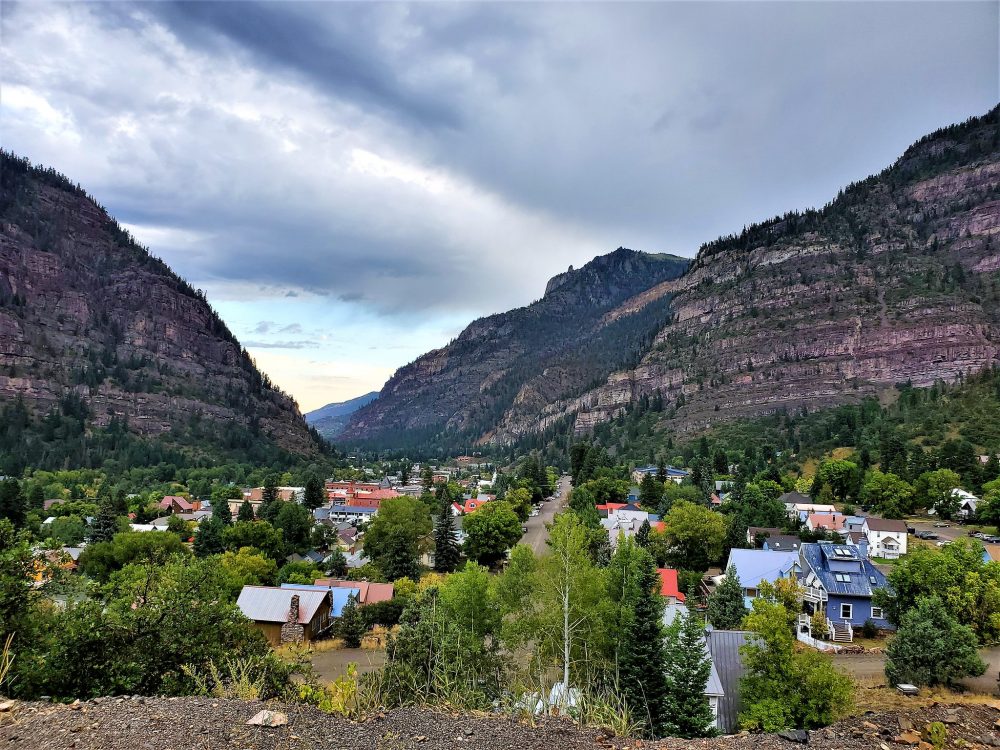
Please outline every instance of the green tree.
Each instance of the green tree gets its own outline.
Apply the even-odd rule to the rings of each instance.
[[[310,511],[305,507],[295,502],[282,502],[273,522],[274,527],[282,532],[286,554],[305,551],[309,546],[314,520]]]
[[[532,495],[530,490],[523,487],[509,490],[503,499],[512,507],[518,518],[522,522],[528,518],[532,507]]]
[[[81,554],[78,562],[79,570],[86,575],[104,582],[115,572],[131,564],[165,564],[171,558],[178,555],[185,557],[190,553],[177,535],[166,532],[129,532],[116,533],[110,542],[90,543]]]
[[[367,628],[358,604],[357,598],[354,594],[350,595],[337,624],[337,635],[343,639],[346,648],[356,649],[360,647]]]
[[[49,526],[48,536],[63,546],[77,546],[87,537],[87,526],[81,517],[74,515],[57,517]]]
[[[237,522],[251,522],[255,520],[255,516],[253,508],[249,500],[244,500],[240,507],[237,517]]]
[[[265,521],[238,521],[223,531],[223,541],[227,550],[234,551],[247,547],[252,547],[273,560],[278,561],[284,559],[284,542],[281,532]]]
[[[914,489],[911,485],[893,473],[884,473],[874,468],[868,474],[861,489],[860,500],[868,509],[879,513],[886,518],[901,518],[905,515],[913,512]]]
[[[0,519],[7,519],[15,526],[23,526],[27,511],[27,501],[22,492],[20,483],[12,476],[0,481]]]
[[[310,511],[320,507],[325,504],[326,500],[323,483],[314,475],[311,475],[306,482],[304,491],[303,504]]]
[[[284,563],[279,569],[277,575],[277,580],[278,584],[287,583],[312,585],[317,578],[322,576],[322,572],[313,562],[306,560],[302,560]]]
[[[917,601],[916,606],[905,613],[895,636],[887,648],[885,669],[886,679],[889,685],[908,683],[920,686],[954,685],[960,678],[983,675],[987,667],[978,654],[976,636],[972,629],[961,624],[949,614],[944,604],[935,597],[923,597]]]
[[[658,507],[664,492],[664,487],[663,483],[658,481],[652,474],[645,474],[640,484],[640,490],[639,501],[642,508],[649,509],[654,509]]]
[[[432,522],[428,507],[417,499],[405,497],[387,499],[381,503],[379,512],[371,523],[364,537],[364,554],[372,560],[390,581],[405,577],[416,579],[420,575],[419,560],[421,552],[428,548],[431,540]]]
[[[641,547],[646,548],[650,545],[651,526],[647,518],[643,520],[643,521],[635,536],[635,542]]]
[[[619,665],[619,683],[621,692],[634,717],[645,724],[650,735],[654,737],[663,737],[669,730],[673,718],[669,713],[667,660],[662,622],[663,602],[658,591],[659,578],[649,553],[641,556],[643,563],[637,577],[637,597],[634,604],[634,615],[630,618],[625,630]]]
[[[820,495],[824,486],[829,487],[834,500],[841,503],[856,499],[860,484],[860,469],[856,463],[842,459],[832,459],[823,462],[817,472],[812,493],[815,497]]]
[[[707,618],[714,628],[722,630],[734,630],[739,628],[746,614],[744,592],[735,567],[730,565],[723,580],[707,598]]]
[[[454,527],[454,518],[450,502],[441,502],[434,533],[434,570],[441,573],[449,573],[454,571],[460,563],[462,553],[458,541],[457,533]]]
[[[224,526],[230,526],[233,522],[233,515],[229,503],[230,500],[238,499],[242,497],[242,491],[237,486],[225,484],[214,488],[211,493],[211,498],[212,516],[218,520]]]
[[[245,585],[274,585],[278,568],[274,560],[268,558],[252,547],[245,547],[235,551],[227,551],[220,557],[220,563],[227,578],[231,597],[235,599]]]
[[[667,628],[664,651],[666,656],[665,728],[668,735],[689,738],[704,737],[715,734],[713,713],[705,693],[711,671],[711,662],[705,647],[704,627],[700,617],[694,610],[688,610],[683,617],[679,617]]]
[[[119,524],[113,501],[109,498],[104,500],[100,503],[97,516],[95,517],[91,527],[88,541],[92,544],[111,541],[112,539],[119,530]]]
[[[330,575],[337,577],[347,576],[348,568],[347,560],[342,550],[338,546],[333,546],[324,562],[324,563]]]
[[[9,519],[0,519],[0,643],[5,642],[7,638],[13,634],[20,633],[21,639],[26,636],[28,617],[32,607],[32,599],[41,593],[34,585],[32,576],[35,564],[34,555],[29,544],[27,532],[17,532]]]
[[[195,533],[193,550],[196,557],[205,557],[210,555],[221,554],[225,549],[223,541],[223,531],[225,527],[221,521],[212,516],[203,520]]]
[[[677,501],[664,519],[666,527],[665,532],[667,538],[674,550],[675,558],[675,567],[702,572],[720,558],[727,531],[726,519],[720,514],[708,508],[685,501]]]
[[[953,494],[953,490],[961,486],[961,477],[951,469],[939,469],[921,474],[915,484],[915,492],[917,503],[923,507],[934,510],[940,518],[948,519],[952,518],[959,508],[959,499]]]
[[[433,487],[433,472],[429,464],[425,464],[421,470],[421,484],[425,492],[430,492]]]
[[[482,506],[475,512],[464,519],[463,526],[466,536],[463,549],[468,558],[486,566],[493,566],[503,559],[509,549],[520,539],[522,534],[521,523],[513,509],[504,501],[493,501]]]

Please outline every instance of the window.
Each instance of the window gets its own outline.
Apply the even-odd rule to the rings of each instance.
[[[876,607],[872,607],[871,614],[872,619],[884,619],[883,611],[882,608]]]
[[[851,620],[853,613],[853,605],[849,604],[840,604],[840,618],[846,620]]]
[[[850,576],[845,573],[835,573],[834,575],[836,582],[846,583],[850,583]]]
[[[878,584],[878,580],[876,576],[872,575],[869,576],[870,583],[877,585]]]

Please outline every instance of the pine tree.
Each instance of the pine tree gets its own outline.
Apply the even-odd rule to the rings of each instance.
[[[277,478],[271,473],[265,480],[262,490],[262,504],[265,505],[277,501],[279,497],[277,486]]]
[[[244,500],[240,507],[237,517],[237,522],[248,522],[253,521],[255,517],[253,508],[251,504],[248,500]]]
[[[115,512],[113,500],[106,498],[100,502],[97,515],[93,521],[88,539],[91,544],[111,541],[118,530],[118,518]]]
[[[666,713],[667,680],[662,621],[663,604],[658,592],[659,578],[651,557],[647,557],[644,568],[639,575],[640,593],[635,603],[634,614],[623,635],[624,641],[620,654],[620,684],[623,695],[635,718],[645,724],[651,736],[660,738],[666,734],[668,717]]]
[[[744,593],[735,567],[731,566],[727,569],[725,578],[707,598],[707,614],[709,622],[717,629],[724,630],[733,630],[739,628],[747,612],[745,605]]]
[[[430,492],[433,486],[433,472],[429,465],[424,465],[421,471],[421,483],[424,490]]]
[[[345,648],[359,648],[366,631],[364,619],[359,609],[357,598],[352,594],[348,599],[340,618],[337,629],[338,634],[344,641]]]
[[[711,663],[705,647],[703,625],[698,614],[690,610],[682,617],[677,618],[667,630],[665,642],[667,685],[665,701],[666,711],[666,731],[669,735],[687,738],[704,737],[714,734],[714,716],[705,693],[711,670]]]
[[[27,508],[27,504],[21,489],[20,483],[15,478],[8,478],[0,483],[0,518],[6,518],[16,527],[24,524]]]
[[[225,549],[222,536],[224,526],[221,521],[213,516],[202,521],[195,534],[193,548],[194,554],[199,557],[205,557],[216,554],[221,554]]]
[[[227,527],[232,525],[233,521],[233,515],[229,504],[229,500],[225,498],[220,498],[212,502],[212,518],[216,519],[222,526]]]
[[[645,519],[636,533],[635,540],[638,546],[643,548],[647,548],[650,540],[651,526],[648,519]]]
[[[446,497],[440,508],[434,533],[435,551],[434,570],[438,572],[453,572],[461,561],[461,552],[458,544],[450,505]]]
[[[306,482],[303,501],[304,506],[310,510],[314,510],[322,506],[326,500],[324,496],[323,485],[317,477],[311,475]]]
[[[336,577],[342,577],[347,575],[348,569],[347,560],[342,550],[338,547],[334,545],[325,561],[325,565],[329,574]]]

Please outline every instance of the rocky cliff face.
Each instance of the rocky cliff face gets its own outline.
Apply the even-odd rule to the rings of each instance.
[[[102,208],[64,178],[51,171],[35,168],[6,153],[0,155],[0,402],[21,398],[38,414],[47,413],[71,393],[80,397],[89,408],[92,425],[103,426],[115,419],[141,435],[157,436],[195,422],[216,424],[213,432],[221,436],[234,424],[295,453],[313,453],[318,449],[293,400],[269,384],[201,294],[137,245]]]
[[[603,321],[603,316],[637,293],[682,274],[690,261],[667,255],[653,255],[620,248],[575,270],[571,269],[550,281],[542,298],[529,306],[475,321],[451,344],[424,356],[397,371],[382,390],[377,400],[355,413],[341,438],[351,440],[371,439],[393,444],[421,441],[445,431],[473,442],[488,434],[505,413],[537,415],[542,406],[581,391],[636,358],[668,316],[666,304],[646,306],[641,313],[618,321]]]
[[[359,412],[348,431],[354,437],[384,437],[415,428],[439,429],[443,425],[474,435],[481,442],[507,443],[570,420],[579,433],[620,414],[631,401],[659,392],[668,403],[669,429],[685,432],[701,430],[718,421],[788,410],[812,410],[890,392],[899,381],[923,385],[996,363],[1000,349],[1000,110],[937,132],[914,144],[891,168],[847,188],[823,210],[791,213],[705,245],[683,277],[649,278],[629,296],[605,295],[587,309],[585,297],[578,299],[571,316],[551,318],[553,327],[569,325],[576,315],[587,315],[587,337],[551,329],[544,339],[519,335],[531,308],[474,322],[454,344],[427,355],[397,372],[374,407]],[[656,331],[634,356],[619,349],[615,356],[601,356],[602,347],[614,347],[621,331],[644,331],[654,323]],[[555,276],[539,306],[574,289],[573,280],[580,272],[606,273],[600,265]],[[551,338],[579,344],[587,356],[553,356],[539,344]],[[621,265],[613,285],[624,292],[637,271]],[[596,356],[604,367],[618,358],[632,361],[603,373],[585,363]],[[542,366],[512,378],[511,370],[527,357]],[[556,305],[544,304],[547,316]]]
[[[578,395],[545,404],[533,419],[508,411],[490,439],[504,442],[544,428],[562,418],[572,418],[579,433],[619,414],[631,400],[659,391],[674,408],[669,427],[682,432],[697,431],[717,421],[790,410],[814,410],[890,390],[898,382],[926,385],[997,363],[1000,344],[1000,113],[996,110],[983,117],[938,132],[913,145],[889,170],[848,188],[823,210],[788,215],[706,245],[683,278],[654,287],[609,313],[609,317],[631,315],[662,295],[671,294],[672,321],[659,332],[638,366],[613,372],[603,384]]]

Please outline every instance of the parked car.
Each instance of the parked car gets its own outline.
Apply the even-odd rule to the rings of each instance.
[[[915,534],[917,533],[915,528],[913,527],[907,527],[907,533],[910,534]]]
[[[945,528],[949,527],[949,524],[944,522],[938,522],[934,524],[935,529],[936,528]]]

